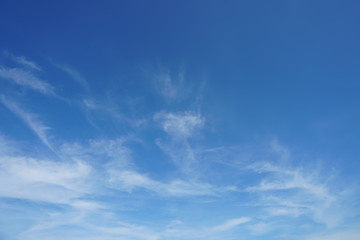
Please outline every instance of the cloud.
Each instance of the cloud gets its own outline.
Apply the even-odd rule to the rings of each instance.
[[[182,180],[178,179],[173,180],[167,183],[162,182],[154,180],[143,174],[137,172],[131,171],[112,171],[111,174],[110,183],[115,187],[122,190],[130,192],[134,191],[136,189],[144,189],[155,193],[164,196],[174,196],[178,197],[185,196],[215,196],[221,191],[220,188],[215,187],[209,184],[202,183]],[[224,188],[223,191],[227,191],[229,189]]]
[[[224,231],[228,230],[237,226],[248,222],[252,220],[251,219],[247,217],[240,217],[242,218],[231,219],[220,225],[213,227],[212,230],[218,232]]]
[[[54,65],[63,71],[67,74],[74,80],[79,84],[88,92],[89,92],[89,88],[90,89],[87,81],[78,71],[68,66],[60,64],[54,63]]]
[[[176,98],[176,97],[178,93],[176,88],[169,74],[165,74],[157,77],[158,82],[161,87],[161,93],[166,97],[171,99]]]
[[[289,159],[290,157],[290,153],[289,149],[288,149],[279,143],[277,139],[275,139],[270,142],[270,144],[271,150],[279,155],[281,160],[285,161]]]
[[[196,170],[197,159],[196,152],[189,143],[189,139],[195,136],[199,130],[203,127],[205,121],[203,117],[199,114],[193,112],[187,111],[185,112],[168,112],[170,113],[160,112],[154,115],[154,119],[159,122],[161,126],[163,131],[170,137],[170,142],[169,140],[157,139],[156,143],[160,148],[160,149],[166,153],[177,166],[182,171],[188,175],[192,175],[194,178],[198,174]]]
[[[176,77],[170,75],[169,71],[164,71],[164,72],[155,76],[155,78],[158,88],[160,92],[166,99],[173,100],[184,98],[189,92],[189,87],[184,87],[184,71],[180,71],[177,75]]]
[[[12,145],[14,144],[10,143],[10,139],[9,141],[5,136],[0,135],[0,156],[6,154],[11,154],[17,151],[17,149]]]
[[[111,240],[122,239],[147,240],[156,240],[160,239],[160,234],[157,232],[145,226],[129,223],[122,221],[117,221],[110,224],[108,223],[109,219],[100,213],[90,214],[88,212],[78,211],[71,211],[73,212],[59,213],[52,214],[46,221],[42,221],[21,234],[20,239],[55,239],[53,240],[66,238],[72,240],[96,240],[107,239]],[[71,226],[71,228],[64,228],[64,226]],[[99,222],[96,224],[93,222]]]
[[[82,145],[77,143],[71,144],[63,144],[60,151],[66,156],[75,159],[82,159],[94,163],[101,162],[103,166],[98,166],[98,170],[103,169],[104,171],[103,176],[107,176],[109,185],[109,187],[130,193],[137,190],[145,190],[161,196],[172,196],[176,197],[189,196],[214,196],[224,192],[234,190],[230,187],[218,187],[192,180],[174,179],[166,182],[155,180],[142,173],[135,171],[136,167],[133,162],[130,149],[124,146],[124,143],[130,139],[120,138],[112,140],[98,139],[90,140],[88,144],[84,144]]]
[[[91,99],[83,99],[83,101],[82,101],[85,106],[90,109],[97,109],[101,108],[96,102]]]
[[[218,225],[210,227],[208,223],[195,227],[185,227],[186,223],[181,222],[176,224],[171,224],[166,227],[165,231],[161,232],[161,236],[165,239],[236,239],[240,236],[232,234],[237,230],[236,228],[240,225],[247,223],[251,221],[251,219],[247,217],[236,218],[230,219]]]
[[[80,161],[74,162],[55,162],[47,160],[38,160],[33,158],[17,156],[0,156],[0,185],[0,196],[2,197],[23,199],[35,201],[40,201],[52,203],[69,204],[76,206],[84,207],[84,202],[71,202],[72,200],[85,195],[88,191],[85,180],[89,177],[91,170],[90,166]]]
[[[294,168],[277,165],[266,162],[255,164],[250,167],[254,170],[259,173],[265,173],[269,174],[268,177],[262,180],[259,185],[246,188],[247,191],[253,191],[257,192],[262,191],[271,191],[294,190],[299,190],[309,194],[313,196],[314,198],[322,200],[328,203],[334,200],[334,196],[332,196],[326,186],[327,185],[322,184],[316,179],[313,177],[316,176],[315,171],[306,173],[302,170],[298,168]]]
[[[2,66],[0,66],[0,78],[3,78],[9,80],[18,85],[27,88],[34,90],[46,95],[54,95],[54,87],[48,83],[39,79],[39,78],[34,75],[31,71],[19,68],[9,68]]]
[[[22,109],[17,105],[15,103],[11,102],[8,100],[3,96],[0,97],[0,98],[3,104],[13,113],[18,116],[21,120],[25,122],[28,127],[36,134],[43,143],[44,144],[52,150],[53,150],[53,148],[49,141],[49,138],[47,133],[50,128],[37,119],[34,115],[27,112]]]
[[[354,230],[341,231],[333,233],[328,233],[321,235],[304,238],[307,240],[358,240],[360,235],[360,231],[354,229]]]
[[[18,64],[26,68],[39,71],[43,70],[36,64],[37,63],[31,61],[27,59],[23,56],[16,56],[11,53],[6,51],[4,54]]]
[[[83,144],[77,143],[66,143],[62,144],[60,148],[60,152],[68,158],[77,159],[83,159],[89,162],[101,164],[103,165],[102,168],[106,166],[110,170],[116,171],[120,169],[122,170],[130,168],[134,166],[132,159],[131,153],[130,149],[123,145],[131,139],[124,137],[123,138],[107,139],[92,139]]]
[[[343,222],[346,217],[351,215],[349,209],[353,203],[344,204],[345,201],[353,198],[346,193],[346,189],[337,189],[336,184],[332,184],[333,175],[327,171],[324,175],[319,169],[308,166],[296,166],[290,158],[283,162],[285,156],[290,157],[290,152],[280,145],[276,147],[280,159],[273,161],[260,161],[247,167],[247,169],[257,173],[254,177],[259,183],[252,186],[245,187],[244,191],[258,194],[260,200],[255,204],[262,207],[269,217],[294,217],[296,218],[300,216],[309,217],[315,222],[325,224],[330,228],[336,227]]]
[[[254,224],[253,224],[248,227],[252,233],[252,234],[257,235],[262,235],[271,231],[275,229],[275,226],[273,224],[265,222],[258,222]]]
[[[196,131],[204,125],[204,119],[198,114],[191,112],[185,112],[171,113],[173,112],[167,113],[161,112],[154,115],[154,119],[161,123],[163,129],[168,135],[177,140],[184,140],[194,135]]]
[[[321,184],[312,178],[312,174],[306,174],[299,169],[287,169],[289,168],[274,165],[267,163],[262,163],[257,166],[253,166],[254,170],[260,172],[267,173],[271,174],[271,176],[261,181],[259,185],[252,187],[247,188],[248,191],[273,191],[290,190],[294,190],[298,189],[310,194],[315,197],[322,200],[326,200],[326,202],[331,202],[334,197],[330,195],[325,185]]]
[[[128,239],[151,240],[156,240],[160,239],[159,234],[143,226],[119,222],[117,227],[110,227],[92,226],[92,229],[100,233],[102,233],[102,237],[105,234],[111,236],[119,238],[120,237],[124,237]]]

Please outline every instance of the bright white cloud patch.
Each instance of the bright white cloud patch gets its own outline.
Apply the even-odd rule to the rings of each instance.
[[[6,156],[2,156],[0,159],[0,179],[1,185],[0,192],[0,196],[4,197],[30,200],[35,201],[42,201],[52,203],[70,204],[72,200],[82,196],[89,191],[86,181],[89,176],[91,169],[88,165],[80,161],[64,163],[45,160],[39,160],[32,158]],[[72,204],[80,206],[80,202],[75,202]]]

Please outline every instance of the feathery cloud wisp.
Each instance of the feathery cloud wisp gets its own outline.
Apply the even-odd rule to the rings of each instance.
[[[154,192],[160,195],[167,196],[206,196],[216,195],[220,189],[208,184],[203,183],[186,181],[178,179],[165,183],[158,181],[154,180],[143,174],[137,172],[131,171],[122,171],[118,172],[112,172],[110,182],[113,186],[126,191],[130,192],[137,188],[146,190]]]
[[[162,112],[155,114],[154,119],[160,122],[164,131],[169,135],[175,139],[180,139],[184,140],[194,135],[195,131],[203,126],[204,120],[200,115],[191,112],[169,113],[165,113]]]
[[[83,195],[87,192],[85,185],[85,179],[89,176],[91,168],[86,164],[82,162],[67,163],[55,162],[47,160],[38,160],[33,158],[6,156],[0,156],[0,169],[2,173],[0,177],[1,186],[0,191],[0,196],[5,197],[22,199],[47,202],[52,203],[71,204],[72,199],[74,199]],[[81,205],[79,202],[73,202],[74,206]]]
[[[40,92],[46,95],[53,95],[54,93],[54,87],[48,83],[42,80],[41,80],[37,77],[30,71],[19,68],[9,68],[1,66],[0,69],[0,77],[11,81],[16,84],[21,86],[27,88]]]
[[[228,230],[237,226],[241,224],[247,223],[247,222],[251,221],[251,219],[247,217],[240,217],[242,218],[231,219],[220,225],[216,226],[211,229],[214,231],[219,231],[219,232]]]
[[[12,60],[18,64],[26,68],[35,70],[40,71],[42,70],[36,63],[27,59],[23,56],[15,56],[15,55],[11,53],[6,51],[4,54]]]
[[[18,116],[21,120],[25,122],[25,123],[40,139],[44,144],[52,150],[53,150],[53,148],[49,141],[48,135],[47,132],[50,128],[38,120],[37,120],[35,116],[25,111],[19,107],[19,106],[12,102],[8,100],[3,96],[0,97],[0,98],[3,104],[13,113]]]
[[[86,79],[76,70],[68,66],[55,63],[54,64],[54,65],[63,71],[67,74],[74,80],[79,84],[88,92],[89,92],[89,85]]]

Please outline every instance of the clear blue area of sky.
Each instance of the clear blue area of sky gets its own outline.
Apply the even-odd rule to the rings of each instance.
[[[158,1],[15,1],[2,0],[0,7],[0,189],[0,235],[0,239],[195,239],[345,239],[352,240],[359,239],[359,200],[360,140],[360,1],[306,1],[294,0],[272,1],[248,0],[228,1]]]

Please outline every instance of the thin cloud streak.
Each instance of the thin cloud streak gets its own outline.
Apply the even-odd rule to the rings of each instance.
[[[50,128],[37,119],[34,115],[27,112],[22,109],[17,105],[15,103],[11,102],[8,100],[3,96],[0,97],[2,103],[14,114],[20,118],[33,132],[37,135],[44,145],[46,145],[49,149],[54,150],[54,149],[49,140],[48,134],[47,133]]]
[[[67,74],[74,80],[79,84],[88,92],[90,91],[89,85],[86,79],[76,70],[68,66],[60,64],[54,63],[53,63],[54,65],[63,71]]]
[[[111,173],[110,183],[115,187],[124,191],[131,192],[137,189],[143,189],[151,191],[163,196],[173,196],[177,197],[190,196],[215,196],[219,193],[219,189],[209,184],[194,182],[186,181],[178,179],[165,183],[158,181],[152,179],[143,174],[137,172],[131,171],[122,171],[120,172],[115,172]],[[224,189],[225,191],[229,189]]]
[[[37,77],[30,71],[19,68],[9,68],[2,66],[0,66],[0,78],[3,78],[25,88],[31,89],[46,95],[54,95],[54,87],[48,83],[42,80],[41,80]]]
[[[16,56],[13,54],[9,52],[5,51],[4,54],[4,55],[8,57],[15,62],[20,65],[26,68],[31,69],[38,71],[42,71],[41,67],[34,62],[27,59],[23,56]]]
[[[238,226],[239,225],[246,223],[251,221],[251,219],[247,217],[240,217],[242,218],[231,219],[220,225],[216,226],[212,228],[212,231],[219,232],[225,231]]]

